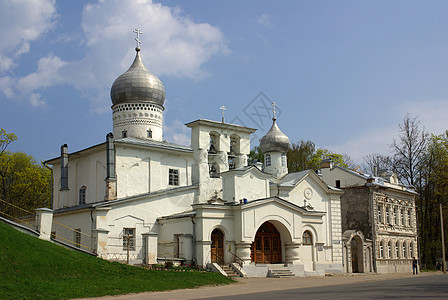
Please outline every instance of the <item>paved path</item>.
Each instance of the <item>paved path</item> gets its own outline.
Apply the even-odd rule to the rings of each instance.
[[[187,289],[159,292],[147,292],[143,293],[100,297],[95,299],[108,300],[162,299],[201,299],[215,297],[221,297],[266,292],[295,289],[300,288],[307,288],[323,286],[337,285],[386,280],[413,277],[414,275],[407,273],[401,273],[397,274],[343,274],[331,276],[319,277],[306,277],[302,278],[298,277],[288,278],[238,278],[236,284],[221,286],[209,286],[192,289]],[[415,276],[442,275],[442,272],[425,272]]]

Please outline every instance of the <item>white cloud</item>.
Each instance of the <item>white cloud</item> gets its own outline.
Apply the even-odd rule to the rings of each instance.
[[[389,146],[397,136],[397,126],[392,126],[390,127],[379,127],[370,129],[358,136],[343,143],[344,144],[326,146],[324,147],[334,152],[348,154],[354,161],[354,162],[360,165],[364,162],[363,156],[373,153],[377,153],[386,155],[390,155],[390,148]]]
[[[0,20],[2,20],[2,26],[0,26],[0,72],[5,72],[9,70],[14,66],[13,61],[23,54],[29,52],[30,48],[29,43],[36,40],[51,29],[54,26],[56,17],[55,0],[2,0],[0,3]]]
[[[196,23],[188,17],[184,16],[180,10],[147,0],[137,0],[121,1],[117,0],[105,1],[101,0],[96,3],[86,5],[83,11],[81,27],[84,33],[84,39],[82,44],[85,48],[85,54],[83,59],[76,61],[63,61],[59,58],[50,54],[45,58],[41,59],[36,72],[14,81],[13,86],[24,90],[20,93],[16,89],[13,94],[23,94],[27,92],[26,98],[41,88],[64,83],[72,86],[79,90],[82,96],[89,99],[91,103],[91,110],[99,113],[110,111],[110,98],[109,93],[113,80],[126,70],[131,64],[135,55],[135,45],[133,29],[139,27],[142,32],[141,56],[148,69],[156,75],[169,75],[199,79],[207,75],[203,67],[204,63],[219,53],[228,53],[221,30],[211,25],[204,23]],[[11,89],[4,84],[7,80],[10,84],[15,79],[9,78],[0,78],[0,87],[5,95],[11,95]],[[15,43],[13,48],[20,52],[29,51],[29,42],[25,43]],[[0,61],[0,67],[6,69],[11,68],[13,61],[5,59]],[[50,25],[29,35],[35,39]],[[48,67],[53,64],[54,72],[50,72]]]
[[[165,124],[164,125],[164,137],[167,141],[172,142],[177,144],[189,146],[191,143],[190,135],[190,131],[180,120],[176,119],[175,119],[171,125]]]
[[[258,23],[267,27],[272,28],[273,26],[271,22],[271,16],[268,14],[265,13],[261,15],[258,20]]]
[[[417,117],[420,121],[422,126],[424,126],[426,131],[430,133],[436,134],[440,134],[448,130],[448,123],[447,119],[448,113],[448,100],[434,100],[430,101],[418,101],[405,103],[403,106],[405,112],[409,113],[411,117]]]

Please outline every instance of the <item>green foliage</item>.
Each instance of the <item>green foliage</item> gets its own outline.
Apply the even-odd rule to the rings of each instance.
[[[249,157],[249,161],[250,163],[254,163],[257,160],[263,163],[264,161],[264,156],[262,152],[260,147],[255,146],[250,152],[248,156]]]
[[[17,139],[16,135],[13,133],[8,133],[2,128],[0,128],[0,156],[5,152],[8,145]]]
[[[0,222],[0,266],[0,278],[0,299],[59,299],[102,296],[151,291],[159,291],[186,288],[192,288],[205,285],[230,284],[234,281],[219,274],[207,272],[203,273],[191,270],[185,272],[149,270],[117,263],[109,262],[92,256],[63,248],[54,244],[23,234]]]
[[[288,164],[288,171],[291,173],[309,169],[314,170],[318,170],[321,166],[322,160],[326,159],[331,158],[335,166],[339,166],[345,168],[353,168],[353,164],[348,156],[344,154],[335,153],[327,149],[321,148],[316,149],[315,144],[311,141],[303,141],[303,140],[298,143],[293,143],[288,150],[287,154]]]
[[[37,208],[49,206],[51,195],[51,172],[46,168],[34,160],[32,156],[20,152],[12,153],[5,151],[0,157],[0,198],[7,202],[31,211]]]

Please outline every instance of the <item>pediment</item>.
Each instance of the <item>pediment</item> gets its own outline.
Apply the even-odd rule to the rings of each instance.
[[[248,166],[242,168],[234,169],[221,173],[221,177],[225,178],[233,176],[240,177],[251,175],[256,178],[264,180],[269,179],[272,177],[271,175],[263,172],[258,169],[257,167],[253,166]]]
[[[269,198],[254,200],[249,202],[245,204],[239,205],[242,211],[257,208],[262,208],[274,204],[278,207],[282,207],[287,211],[295,213],[306,216],[321,216],[325,215],[325,212],[316,211],[312,210],[308,210],[305,208],[294,204],[286,200],[282,199],[278,197],[269,197]]]

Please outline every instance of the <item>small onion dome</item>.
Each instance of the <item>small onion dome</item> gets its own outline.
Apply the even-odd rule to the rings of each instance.
[[[289,147],[290,143],[289,139],[279,128],[276,123],[276,119],[273,117],[273,124],[271,128],[265,136],[264,135],[260,142],[260,147],[263,153],[276,152],[286,153]]]
[[[111,98],[113,105],[132,102],[147,102],[157,104],[163,106],[165,99],[165,90],[163,85],[159,78],[148,71],[141,60],[139,53],[140,49],[138,46],[136,49],[137,53],[134,61],[130,68],[116,79],[113,84],[111,90]]]

